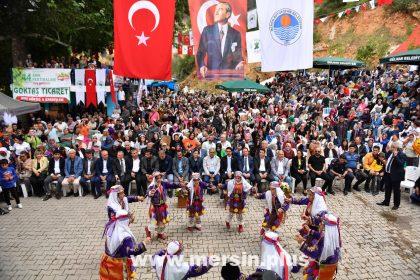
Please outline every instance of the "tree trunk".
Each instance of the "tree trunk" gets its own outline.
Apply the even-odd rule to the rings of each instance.
[[[11,37],[11,41],[12,59],[13,67],[23,67],[25,66],[26,52],[25,39],[14,34],[12,34]]]

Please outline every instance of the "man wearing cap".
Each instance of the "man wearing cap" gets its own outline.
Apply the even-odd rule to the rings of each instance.
[[[274,231],[278,230],[281,225],[285,220],[285,214],[289,207],[289,203],[285,201],[285,195],[281,187],[279,182],[275,181],[270,183],[270,190],[260,194],[255,195],[257,199],[265,199],[267,203],[267,207],[264,214],[264,220],[262,224],[262,228],[260,234],[263,235],[265,231]]]
[[[211,259],[210,257],[207,257],[205,261],[200,265],[190,265],[186,262],[183,262],[183,248],[181,243],[177,241],[171,241],[167,246],[167,250],[161,250],[154,254],[152,263],[154,264],[153,267],[155,269],[158,280],[184,280],[201,276],[208,272],[212,268]]]
[[[252,187],[245,179],[240,171],[236,171],[234,179],[223,185],[223,189],[225,190],[227,197],[227,206],[229,207],[228,214],[226,220],[226,228],[230,230],[231,223],[234,215],[235,215],[239,224],[238,227],[238,232],[240,233],[244,231],[243,222],[243,215],[246,211],[246,199],[249,192],[251,191]]]
[[[62,186],[62,182],[64,178],[65,174],[65,159],[61,157],[61,151],[57,149],[53,153],[53,158],[49,159],[48,173],[49,175],[45,178],[44,183],[44,190],[46,194],[42,201],[48,201],[51,197],[51,184],[53,181],[57,181],[56,189],[56,193],[55,195],[57,199],[61,199]]]
[[[118,210],[116,213],[115,218],[111,220],[105,225],[104,236],[106,236],[105,247],[105,252],[102,254],[99,271],[99,279],[103,280],[118,279],[123,279],[132,280],[137,279],[135,272],[134,260],[131,256],[137,256],[143,253],[147,250],[146,246],[149,242],[149,239],[145,239],[143,242],[137,243],[136,239],[129,227],[130,218],[129,213],[125,210]]]
[[[79,181],[81,177],[83,170],[83,163],[81,158],[77,156],[76,155],[76,151],[72,148],[69,152],[68,157],[65,161],[65,177],[62,182],[62,185],[64,189],[68,192],[66,196],[67,197],[73,194],[76,198],[78,195]],[[70,185],[72,185],[73,189],[70,188]]]
[[[95,192],[93,187],[93,183],[92,186],[91,184],[92,190],[89,190],[88,183],[92,181],[95,171],[95,160],[96,160],[93,156],[93,151],[89,149],[88,148],[85,152],[85,157],[83,160],[83,170],[82,175],[80,181],[80,185],[82,186],[83,190],[83,196],[87,195],[90,191],[91,191],[93,195]]]

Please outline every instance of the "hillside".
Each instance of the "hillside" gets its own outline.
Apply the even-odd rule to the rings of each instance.
[[[371,67],[376,66],[379,58],[386,55],[395,49],[403,42],[407,39],[416,26],[420,24],[419,18],[405,14],[395,13],[391,16],[385,11],[384,7],[378,7],[373,10],[369,9],[358,13],[352,12],[349,16],[345,15],[340,19],[336,17],[330,18],[325,22],[315,26],[314,43],[314,57],[331,56],[338,56],[363,60]],[[195,72],[187,77],[181,84],[181,88],[187,85],[191,88],[197,88],[214,91],[214,86],[219,83],[217,81],[207,82],[197,80]],[[248,64],[246,67],[246,77],[252,80],[259,76],[261,81],[272,77],[274,73],[263,73],[259,72],[260,64]]]

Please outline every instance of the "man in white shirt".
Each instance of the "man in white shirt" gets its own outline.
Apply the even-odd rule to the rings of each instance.
[[[203,168],[204,172],[203,173],[204,177],[203,178],[204,182],[208,183],[213,187],[218,185],[220,181],[220,159],[216,154],[215,148],[211,148],[209,151],[209,155],[204,158],[203,163]],[[208,194],[211,194],[210,190]]]
[[[205,150],[205,155],[207,156],[209,154],[209,150],[212,148],[215,149],[216,147],[216,143],[214,143],[214,136],[215,135],[211,134],[209,136],[208,134],[208,139],[204,142],[203,142],[202,146],[202,150]]]

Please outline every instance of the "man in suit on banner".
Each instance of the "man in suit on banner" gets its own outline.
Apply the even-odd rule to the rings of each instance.
[[[243,65],[241,39],[240,32],[231,27],[228,22],[229,19],[232,15],[232,9],[229,3],[221,2],[216,7],[214,18],[214,24],[205,27],[202,32],[197,53],[197,62],[200,74],[204,78],[206,78],[208,70],[223,70],[227,69],[232,70],[243,70]],[[207,57],[207,63],[205,63],[205,57]]]

